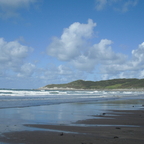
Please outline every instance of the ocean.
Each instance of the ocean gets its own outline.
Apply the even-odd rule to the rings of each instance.
[[[77,91],[71,90],[73,91],[51,90],[41,90],[21,89],[0,89],[0,108],[6,108],[23,107],[40,106],[45,105],[49,105],[65,103],[73,103],[82,102],[101,101],[108,100],[125,99],[130,97],[135,99],[136,98],[141,96],[143,99],[144,91],[104,91],[106,90],[100,91],[87,91]]]

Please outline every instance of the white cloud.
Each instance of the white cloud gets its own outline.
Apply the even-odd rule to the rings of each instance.
[[[130,8],[136,6],[138,2],[138,0],[96,0],[95,3],[96,1],[96,6],[95,7],[97,11],[99,11],[105,9],[107,7],[112,7],[112,9],[123,12],[125,12],[129,11]]]
[[[127,55],[121,53],[117,53],[113,51],[112,46],[113,42],[111,40],[105,39],[100,40],[100,41],[101,42],[90,45],[88,39],[93,37],[92,36],[93,32],[94,34],[93,28],[94,28],[96,24],[91,20],[89,20],[88,24],[73,23],[69,28],[65,29],[61,37],[51,42],[53,43],[48,46],[48,54],[62,61],[66,61],[72,67],[76,70],[80,71],[85,72],[88,74],[95,72],[96,72],[100,75],[102,79],[115,78],[121,78],[128,77],[126,78],[136,77],[141,78],[144,74],[144,42],[139,45],[137,49],[133,50],[130,57]],[[58,75],[62,75],[68,71],[62,66],[59,66],[58,69],[59,71]],[[84,29],[85,27],[85,31],[81,31]],[[90,29],[90,31],[87,30]]]
[[[46,83],[44,84],[64,83],[70,82],[78,79],[84,79],[84,73],[80,71],[78,71],[75,69],[70,68],[69,66],[64,65],[60,65],[58,66],[54,66],[46,69],[42,69],[40,74],[39,75],[40,81],[42,81]]]
[[[144,69],[144,42],[140,44],[139,44],[138,48],[134,50],[132,50],[132,57],[131,61],[128,62],[128,65],[130,65],[131,69],[136,70]]]
[[[95,67],[98,62],[94,61],[93,59],[89,59],[88,56],[80,55],[81,56],[77,57],[77,59],[72,60],[72,65],[77,68],[77,69],[82,71],[91,72]]]
[[[111,40],[103,39],[97,44],[94,44],[89,51],[89,57],[90,59],[94,59],[99,62],[102,63],[108,63],[108,64],[112,62],[113,60],[113,63],[118,63],[123,62],[123,60],[127,57],[122,54],[116,53],[112,50],[111,44],[114,43]]]
[[[38,0],[0,0],[0,17],[2,17],[6,19],[7,18],[19,16],[18,10],[22,8],[27,8],[32,4],[36,2]]]
[[[34,64],[28,63],[24,63],[26,64],[22,65],[19,71],[21,71],[16,75],[19,77],[28,77],[32,76],[36,68]]]
[[[0,5],[4,7],[12,7],[16,8],[21,7],[27,7],[31,4],[29,3],[33,3],[37,1],[35,0],[0,0]]]
[[[109,77],[113,77],[114,74],[116,78],[117,77],[123,78],[121,77],[131,78],[135,77],[139,78],[143,78],[144,76],[144,42],[140,44],[137,49],[133,50],[132,51],[131,59],[127,60],[124,61],[126,62],[120,63],[112,63],[109,65],[103,65],[101,68],[101,73],[105,75],[108,75]]]
[[[70,68],[63,65],[59,65],[58,68],[58,74],[65,75],[71,75],[72,74],[72,70]]]
[[[54,38],[52,42],[48,47],[47,50],[48,54],[57,58],[60,60],[65,61],[69,61],[75,58],[80,55],[81,51],[85,48],[85,39],[87,39],[91,37],[93,33],[93,29],[96,25],[96,23],[92,23],[94,22],[90,19],[88,20],[88,24],[81,24],[78,22],[76,22],[69,26],[69,28],[64,29],[64,31],[60,38]]]
[[[73,66],[79,70],[89,72],[94,70],[97,64],[103,64],[120,63],[124,62],[124,61],[126,58],[126,56],[122,54],[114,53],[111,47],[112,42],[111,40],[103,39],[97,44],[90,46],[88,40],[90,38],[92,38],[92,34],[94,33],[93,28],[97,25],[90,19],[89,19],[87,24],[73,23],[70,27],[65,29],[61,37],[60,38],[55,38],[52,42],[47,48],[48,54],[62,61],[66,61],[70,62]]]
[[[108,1],[109,0],[96,0],[96,10],[99,10],[97,11],[102,10],[103,10],[106,5],[107,5]]]
[[[13,87],[14,83],[17,88],[26,88],[30,87],[31,88],[35,87],[35,88],[46,85],[46,84],[55,83],[59,83],[68,82],[81,78],[83,78],[83,72],[80,72],[65,65],[54,66],[47,68],[46,67],[40,68],[36,65],[32,64],[31,62],[27,62],[28,55],[32,50],[32,48],[25,46],[21,44],[17,41],[12,41],[8,42],[6,41],[2,38],[0,38],[0,80],[5,82],[0,84],[0,87]]]
[[[128,1],[127,1],[123,4],[122,8],[122,12],[127,12],[131,6],[132,7],[133,7],[137,5],[138,0],[130,0]]]
[[[0,38],[0,69],[1,73],[5,74],[5,71],[10,70],[14,72],[18,71],[21,66],[22,64],[23,66],[24,60],[28,55],[28,54],[32,49],[32,48],[22,45],[17,41],[6,42],[3,38]]]
[[[112,42],[111,40],[103,39],[97,44],[93,45],[89,51],[89,57],[92,59],[104,59],[102,58],[107,59],[109,57],[111,57],[112,53],[111,47],[109,46],[113,43]]]
[[[112,44],[112,41],[111,40],[103,39],[97,44],[95,44],[91,47],[90,47],[85,55],[81,55],[76,59],[72,61],[75,67],[81,70],[90,71],[94,70],[96,66],[100,64],[104,65],[108,65],[113,63],[114,64],[118,64],[116,63],[120,64],[124,62],[127,58],[128,57],[124,55],[119,53],[115,53],[112,49],[110,45]]]
[[[132,51],[132,55],[133,59],[132,64],[133,62],[136,67],[136,65],[139,66],[143,64],[144,64],[144,41],[143,43],[139,45],[138,49]]]

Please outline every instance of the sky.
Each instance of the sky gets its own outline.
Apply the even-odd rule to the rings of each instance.
[[[50,84],[56,84],[67,83],[78,79],[96,81],[121,78],[136,78],[140,79],[144,78],[144,0],[0,0],[0,88],[14,88],[23,89],[30,88],[28,89],[38,88]]]

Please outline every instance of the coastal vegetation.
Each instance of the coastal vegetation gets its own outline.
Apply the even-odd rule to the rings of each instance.
[[[66,89],[64,88],[77,89],[135,89],[144,88],[144,79],[138,79],[134,78],[132,79],[113,79],[109,80],[95,81],[90,81],[78,80],[65,84],[53,84],[47,85],[44,87],[42,88],[62,88]]]

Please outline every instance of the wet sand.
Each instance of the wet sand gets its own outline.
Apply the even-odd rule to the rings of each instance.
[[[143,144],[144,142],[144,109],[139,109],[141,110],[117,110],[107,111],[104,113],[98,116],[93,116],[93,119],[84,120],[76,121],[78,122],[71,124],[73,125],[57,125],[35,124],[29,124],[24,126],[28,127],[40,128],[40,130],[27,131],[15,132],[11,132],[5,133],[0,136],[0,141],[3,142],[15,144],[20,144],[18,143],[27,144]],[[48,131],[50,130],[57,130],[55,131]],[[98,117],[100,118],[95,118]]]

